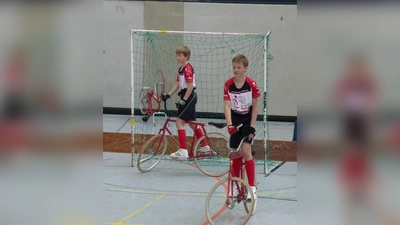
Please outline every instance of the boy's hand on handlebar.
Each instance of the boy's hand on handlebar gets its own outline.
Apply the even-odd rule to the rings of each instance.
[[[247,133],[249,136],[249,138],[253,138],[255,135],[256,131],[254,127],[250,127],[247,129]]]
[[[227,129],[228,128],[229,135],[230,133],[231,135],[237,132],[238,130],[239,132],[239,128],[240,128],[244,125],[242,124],[237,125],[239,126],[228,125]]]
[[[237,132],[238,130],[235,126],[231,125],[228,125],[228,133],[232,135],[233,134]]]
[[[255,128],[253,127],[249,127],[247,131],[249,135],[250,134],[255,134],[256,132]]]
[[[170,95],[168,94],[163,95],[165,94],[161,94],[161,97],[162,101],[166,101],[169,97],[170,99]]]

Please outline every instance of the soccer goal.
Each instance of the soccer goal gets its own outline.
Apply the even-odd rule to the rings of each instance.
[[[158,131],[165,119],[164,108],[164,102],[157,101],[159,95],[170,91],[176,80],[179,65],[176,59],[175,48],[180,45],[187,45],[191,50],[189,62],[193,67],[196,75],[196,92],[198,96],[198,101],[196,107],[198,121],[207,123],[211,121],[216,122],[225,122],[224,112],[223,89],[225,81],[233,76],[231,61],[236,54],[243,54],[249,59],[249,66],[246,74],[256,81],[262,93],[259,102],[256,141],[254,147],[259,156],[262,151],[265,173],[268,173],[268,131],[267,120],[268,110],[267,106],[268,94],[268,43],[270,32],[265,34],[243,33],[201,32],[154,30],[131,30],[131,95],[132,100],[131,105],[132,157],[132,167],[135,162],[135,156],[140,151],[142,144]],[[175,117],[176,110],[175,102],[179,100],[178,96],[174,94],[167,103],[169,115]],[[212,127],[206,127],[207,132],[216,131],[229,135],[226,129],[218,130]],[[151,101],[140,101],[149,91]],[[186,131],[190,137],[192,130],[187,127]],[[172,131],[176,133],[176,128],[170,127]]]

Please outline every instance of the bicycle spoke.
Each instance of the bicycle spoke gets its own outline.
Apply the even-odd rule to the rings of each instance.
[[[208,220],[211,224],[245,224],[249,219],[251,215],[246,212],[241,204],[244,197],[239,195],[237,198],[237,196],[229,197],[227,193],[228,189],[228,178],[227,178],[217,183],[211,190],[208,195],[206,201],[206,216]],[[239,178],[232,177],[232,188],[240,187],[243,185],[248,185],[245,181]],[[250,201],[249,208],[251,211],[254,206],[254,201]]]
[[[147,115],[147,111],[150,110],[149,107],[149,96],[148,91],[149,93],[149,88],[147,87],[143,87],[139,95],[139,108],[141,112],[143,115]]]
[[[152,169],[160,162],[164,155],[167,147],[167,141],[166,137],[160,134],[157,134],[148,140],[143,147],[140,154],[139,153],[137,165],[139,170],[142,172],[146,172],[151,170]]]
[[[157,72],[155,76],[155,94],[158,99],[162,98],[161,97],[161,94],[164,94],[166,84],[166,80],[164,72],[160,69],[161,70],[157,70]]]
[[[195,161],[196,164],[199,169],[200,170],[207,175],[212,176],[221,176],[225,174],[229,171],[229,162],[230,164],[229,155],[229,149],[227,145],[228,140],[227,137],[220,133],[216,132],[211,132],[206,134],[206,135],[199,139],[195,147],[194,154],[196,156]],[[202,152],[200,148],[206,144],[210,147],[210,152]]]

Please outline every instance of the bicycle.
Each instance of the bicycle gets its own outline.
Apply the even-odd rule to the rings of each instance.
[[[245,166],[243,161],[240,178],[234,175],[232,164],[236,154],[240,149],[243,142],[249,136],[245,136],[241,141],[237,150],[231,149],[229,154],[230,162],[230,169],[228,175],[228,177],[220,181],[212,187],[206,199],[205,211],[208,222],[212,225],[217,224],[245,224],[255,212],[255,204],[256,204],[253,192],[250,186],[246,181]],[[239,204],[243,202],[245,210],[241,209],[235,208],[235,204]],[[251,199],[247,200],[247,193],[250,192]]]
[[[139,106],[141,113],[145,116],[141,118],[144,122],[148,121],[149,117],[159,112],[161,105],[162,100],[160,95],[164,94],[166,82],[165,76],[164,72],[161,69],[157,70],[155,77],[154,89],[154,93],[150,88],[151,87],[143,87],[139,95]]]
[[[228,139],[224,134],[217,132],[211,132],[207,133],[205,128],[206,124],[201,122],[193,121],[189,121],[188,124],[194,124],[196,130],[199,126],[204,135],[195,142],[196,138],[194,133],[190,149],[188,149],[189,160],[194,160],[195,163],[198,169],[206,175],[215,177],[225,175],[229,170],[229,157]],[[167,135],[179,146],[179,142],[173,135],[168,126],[168,124],[177,122],[173,119],[167,116],[164,125],[160,128],[159,132],[147,141],[143,146],[137,160],[137,167],[142,172],[147,172],[153,169],[161,160],[164,156],[168,145]],[[218,123],[210,122],[207,124],[221,129],[226,127],[226,123]],[[208,145],[211,151],[203,152],[199,151],[202,145]],[[164,105],[166,113],[168,113],[165,100]]]

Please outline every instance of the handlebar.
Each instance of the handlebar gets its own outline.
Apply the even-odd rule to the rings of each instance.
[[[242,123],[237,126],[235,127],[238,131],[243,125]]]

